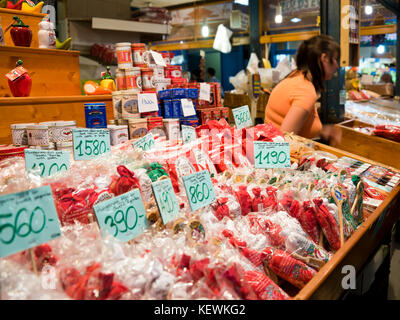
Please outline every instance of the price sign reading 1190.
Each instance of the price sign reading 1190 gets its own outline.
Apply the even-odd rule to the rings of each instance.
[[[290,150],[289,143],[285,142],[281,143],[270,142],[254,141],[254,160],[256,168],[291,168],[290,157]]]

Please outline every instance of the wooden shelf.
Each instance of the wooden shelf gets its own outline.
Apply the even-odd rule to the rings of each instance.
[[[62,55],[79,56],[80,52],[75,50],[64,50],[54,49],[38,48],[28,47],[0,45],[0,51],[6,51],[11,54],[13,53],[20,54],[31,53],[40,55],[43,54]]]
[[[25,17],[23,16],[30,17],[34,17],[41,18],[41,19],[47,15],[48,14],[41,13],[37,13],[25,12],[20,10],[16,10],[4,8],[0,8],[0,13],[1,15],[5,14],[16,15],[19,17]]]
[[[85,102],[83,103],[89,102],[108,101],[112,101],[112,95],[76,95],[74,96],[53,96],[31,97],[6,97],[0,98],[0,107],[7,106],[14,106],[32,104],[43,104],[62,103]]]
[[[111,19],[106,18],[92,17],[92,28],[95,29],[107,30],[120,31],[140,33],[165,34],[170,34],[171,30],[171,26],[167,24],[161,24],[140,22],[127,20]]]

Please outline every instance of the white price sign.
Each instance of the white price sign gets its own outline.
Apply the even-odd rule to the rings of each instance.
[[[204,100],[210,102],[210,85],[206,83],[200,83],[200,91],[199,98],[200,100]]]
[[[182,112],[183,112],[184,117],[186,117],[196,115],[196,114],[192,101],[188,99],[181,99]]]
[[[156,93],[145,93],[141,94],[138,94],[138,105],[139,113],[150,112],[158,111],[158,102]]]
[[[166,67],[166,64],[161,54],[157,52],[153,51],[150,51],[154,60],[156,64],[161,66]]]

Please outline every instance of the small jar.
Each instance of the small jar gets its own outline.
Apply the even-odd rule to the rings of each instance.
[[[55,121],[54,126],[51,127],[51,141],[56,143],[61,142],[73,141],[72,140],[72,130],[77,127],[76,126],[76,121]]]
[[[109,125],[108,128],[110,132],[110,142],[112,146],[120,144],[128,140],[129,138],[128,129],[128,125]]]
[[[141,68],[142,84],[143,91],[144,90],[150,90],[155,89],[155,86],[153,81],[154,73],[153,69],[149,68]]]
[[[118,43],[116,44],[116,48],[118,67],[120,69],[127,69],[132,68],[133,64],[132,63],[131,44],[128,42],[124,42],[122,43]]]
[[[27,126],[28,145],[31,146],[47,146],[50,144],[49,127],[46,125],[39,124],[37,125],[31,125]]]
[[[131,45],[131,49],[133,58],[133,62],[134,66],[140,67],[144,65],[145,65],[144,57],[144,53],[146,50],[146,45],[143,43],[134,43]]]
[[[116,75],[116,84],[117,90],[121,91],[122,90],[126,90],[127,88],[126,79],[124,70],[118,69],[117,68]]]
[[[19,124],[13,124],[11,125],[12,137],[13,145],[18,146],[27,146],[28,144],[27,131],[27,126],[35,124],[33,123],[21,123]]]
[[[141,70],[139,67],[132,67],[134,68],[127,69],[125,70],[126,88],[127,90],[136,89],[142,89],[142,85]]]

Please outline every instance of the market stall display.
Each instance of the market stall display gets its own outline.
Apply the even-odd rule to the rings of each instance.
[[[28,249],[0,259],[2,271],[0,278],[3,299],[199,299],[290,299],[307,289],[309,284],[330,266],[330,261],[340,255],[355,235],[365,231],[360,225],[367,223],[388,193],[365,184],[364,173],[368,177],[374,165],[359,165],[355,171],[352,164],[329,152],[315,151],[313,142],[292,136],[286,137],[294,157],[290,168],[258,169],[251,165],[254,160],[253,142],[280,143],[285,141],[284,135],[273,127],[265,125],[240,129],[229,126],[225,120],[210,121],[196,129],[198,138],[182,145],[182,140],[168,141],[160,135],[156,136],[152,147],[144,152],[134,146],[132,140],[113,146],[108,157],[99,157],[85,161],[75,161],[71,154],[69,171],[41,178],[38,168],[26,171],[24,158],[9,157],[0,163],[1,196],[50,185],[61,228],[61,236],[47,243],[36,246],[30,260]],[[179,209],[178,215],[164,224],[165,217],[161,214],[175,203],[165,193],[165,202],[159,202],[153,191],[155,182],[170,179]],[[123,209],[101,216],[99,206],[112,208],[113,200],[139,193],[139,200],[144,206],[134,205],[135,211]],[[38,284],[34,291],[31,285],[20,288],[21,279],[29,279],[33,285],[40,277],[34,278],[34,265],[37,272],[53,282],[52,289]],[[362,209],[362,200],[380,193],[383,199],[368,211]],[[118,237],[138,227],[140,221],[144,224],[135,236],[123,241]],[[195,173],[203,173],[210,177],[211,185],[188,177]],[[10,233],[3,233],[1,241],[10,242]],[[209,205],[205,205],[211,194],[215,194],[215,200]],[[16,225],[13,238],[24,231]],[[193,203],[201,204],[193,210]]]

